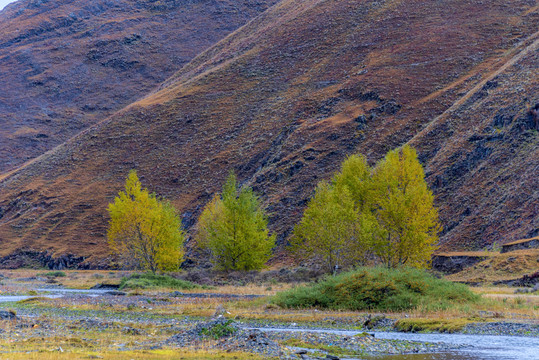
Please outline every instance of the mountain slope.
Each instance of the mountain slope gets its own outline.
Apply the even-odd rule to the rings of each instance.
[[[454,120],[444,113],[489,75],[522,52],[539,24],[536,2],[524,0],[479,2],[450,0],[420,1],[284,0],[194,59],[153,93],[0,180],[0,236],[5,254],[24,248],[83,255],[90,263],[105,256],[106,205],[120,188],[129,169],[137,168],[144,186],[170,199],[182,210],[184,223],[191,227],[201,209],[220,187],[230,168],[260,193],[272,213],[271,226],[283,241],[299,217],[318,180],[328,178],[348,154],[362,151],[373,163],[388,150],[412,140],[427,167],[430,183],[443,184],[435,188],[446,232],[441,240],[444,247],[480,248],[487,242],[513,240],[535,230],[537,214],[526,203],[507,201],[500,204],[469,202],[469,212],[476,221],[473,229],[464,221],[451,225],[462,204],[453,200],[464,190],[480,198],[495,199],[482,185],[483,178],[458,186],[458,180],[476,176],[476,166],[486,165],[492,153],[487,153],[478,161],[462,165],[452,178],[436,177],[447,165],[442,155],[459,150],[453,143],[467,139],[468,129],[435,136],[440,130],[422,133],[427,126],[444,129]],[[524,116],[534,98],[533,60],[527,56],[518,63],[523,73],[513,78],[512,66],[502,74],[508,81],[499,81],[494,92],[481,95],[484,101],[495,95],[515,105],[515,113]],[[532,219],[509,231],[492,233],[481,213],[532,211]],[[538,134],[528,123],[517,132],[506,131],[508,142],[514,143],[523,135],[535,149]],[[471,123],[492,120],[494,113],[474,115],[474,102],[458,109]],[[513,91],[514,85],[526,71],[530,74],[529,89]],[[518,159],[519,166],[526,169],[534,160],[532,151]],[[509,159],[516,159],[510,149],[494,146]],[[511,196],[516,179],[511,178],[505,191]],[[482,225],[485,239],[476,237],[477,223]],[[533,178],[525,183],[533,188]]]
[[[143,96],[191,60],[194,56],[224,37],[273,4],[277,0],[241,1],[224,0],[198,1],[155,0],[119,1],[98,0],[89,2],[80,0],[20,0],[0,11],[0,129],[0,173],[13,168],[65,141],[82,130]]]
[[[480,83],[428,126],[411,141],[428,161],[429,180],[434,186],[445,222],[445,238],[452,239],[451,245],[461,248],[480,248],[495,242],[499,243],[539,235],[539,113],[539,31],[521,44],[517,53],[498,70],[485,77]]]

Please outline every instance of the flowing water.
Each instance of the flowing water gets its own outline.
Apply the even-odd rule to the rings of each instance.
[[[0,303],[15,302],[32,298],[37,297],[54,298],[58,298],[62,297],[67,294],[79,294],[94,297],[104,295],[109,290],[99,289],[91,290],[75,289],[53,288],[47,288],[45,289],[36,289],[37,292],[40,292],[36,295],[12,295],[0,296]]]
[[[378,359],[391,360],[389,359],[424,360],[450,360],[448,359],[462,360],[539,360],[539,338],[535,337],[511,336],[476,335],[454,334],[428,334],[406,333],[380,332],[374,335],[381,339],[390,339],[405,340],[427,342],[442,342],[457,345],[467,345],[456,352],[445,354],[415,355],[395,357],[383,357]]]
[[[412,333],[384,332],[374,332],[375,337],[381,339],[388,339],[403,340],[434,343],[439,342],[459,346],[458,350],[444,353],[424,354],[415,354],[382,356],[378,356],[367,358],[374,360],[539,360],[539,338],[535,337],[513,336],[476,335],[454,334],[434,334]],[[299,332],[310,332],[329,333],[347,336],[352,336],[361,333],[360,331],[332,330],[285,328],[258,328],[258,330],[271,332],[273,331],[282,332],[286,331]]]

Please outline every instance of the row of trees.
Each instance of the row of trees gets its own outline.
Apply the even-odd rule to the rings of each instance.
[[[437,211],[433,204],[433,196],[424,179],[424,171],[418,160],[416,151],[409,146],[389,152],[375,167],[370,168],[364,156],[352,155],[344,161],[339,172],[335,174],[331,181],[319,183],[314,196],[307,206],[301,221],[295,229],[292,244],[297,254],[303,257],[316,257],[323,261],[331,271],[336,265],[353,266],[374,260],[390,268],[405,265],[421,268],[428,266],[432,254],[436,247],[440,228]]]
[[[168,201],[157,199],[155,195],[142,188],[135,170],[131,170],[127,178],[124,191],[120,191],[113,203],[109,204],[110,223],[108,233],[108,241],[111,249],[123,267],[146,269],[153,272],[177,270],[183,260],[184,252],[185,233],[176,210]],[[239,188],[234,174],[230,173],[221,193],[216,195],[203,211],[198,222],[198,230],[196,236],[197,244],[200,248],[209,252],[213,264],[218,268],[225,270],[250,270],[262,268],[270,258],[272,249],[275,244],[275,235],[270,235],[267,226],[268,220],[258,198],[249,187]]]
[[[375,167],[369,167],[364,156],[354,155],[346,159],[331,181],[319,183],[300,223],[295,227],[291,242],[295,254],[303,258],[321,260],[331,271],[336,265],[352,266],[371,261],[379,262],[389,267],[396,267],[404,264],[416,267],[426,267],[435,248],[440,227],[437,212],[433,205],[433,197],[424,179],[424,173],[413,148],[406,146],[401,149],[389,152]],[[142,187],[133,169],[128,176],[125,187],[109,206],[110,222],[108,236],[110,247],[124,266],[143,268],[153,272],[177,269],[183,259],[185,235],[177,212],[168,201],[158,199]],[[235,175],[231,172],[222,189],[205,207],[199,218],[195,237],[197,246],[208,253],[213,264],[222,270],[250,270],[262,268],[270,258],[276,235],[270,235],[267,227],[268,217],[251,188],[238,186]]]

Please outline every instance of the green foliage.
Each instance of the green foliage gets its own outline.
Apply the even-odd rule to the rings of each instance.
[[[362,211],[366,202],[365,196],[369,174],[369,169],[364,158],[357,156],[351,156],[343,164],[341,172],[335,175],[332,183],[322,182],[317,186],[314,197],[310,201],[299,224],[295,228],[291,243],[296,254],[305,257],[321,259],[329,271],[333,270],[335,266],[355,265],[362,262],[365,257],[369,247],[369,237],[375,225],[374,220],[367,212]]]
[[[49,299],[45,297],[41,297],[37,296],[38,297],[32,297],[17,301],[17,304],[30,304],[47,301],[51,299]]]
[[[422,270],[410,268],[390,269],[382,267],[370,268],[365,267],[353,272],[345,273],[335,277],[329,277],[319,283],[295,288],[278,294],[273,298],[272,302],[284,308],[308,308],[312,307],[334,309],[396,311],[407,310],[420,307],[427,308],[434,305],[439,309],[447,308],[454,304],[478,301],[479,297],[471,292],[467,286],[436,278]]]
[[[311,200],[300,223],[296,226],[291,244],[296,247],[296,252],[301,252],[303,256],[321,257],[330,272],[337,264],[353,263],[358,260],[357,252],[351,250],[357,244],[356,240],[360,235],[358,225],[358,215],[348,192],[338,192],[328,183],[323,182],[318,185],[315,195]]]
[[[62,271],[52,271],[50,272],[39,274],[39,276],[45,276],[51,278],[61,277],[65,277],[66,275],[66,273]]]
[[[202,328],[200,332],[200,336],[201,335],[207,336],[216,340],[225,337],[229,336],[235,333],[238,329],[231,325],[235,322],[229,319],[222,323],[213,324],[213,325],[207,328]]]
[[[438,240],[437,235],[440,229],[437,212],[433,205],[433,197],[424,179],[424,173],[415,150],[405,145],[401,150],[390,151],[374,168],[370,168],[363,156],[353,155],[344,161],[339,172],[335,175],[330,183],[323,182],[318,185],[314,196],[309,203],[300,222],[295,228],[291,243],[295,252],[303,257],[322,259],[330,271],[335,265],[354,266],[364,263],[373,253],[380,262],[388,267],[395,267],[405,265],[420,268],[427,267]]]
[[[215,196],[202,212],[198,222],[197,243],[200,248],[208,249],[211,255],[211,259],[216,267],[225,270],[254,270],[261,269],[270,257],[272,249],[275,243],[275,235],[270,235],[267,226],[267,216],[263,210],[257,197],[253,192],[251,188],[245,187],[238,189],[235,175],[231,172],[223,188],[221,196]]]
[[[110,224],[109,222],[108,238],[109,244],[113,252],[120,258],[123,265],[129,267],[135,267],[149,270],[154,273],[158,270],[165,271],[172,271],[178,269],[183,257],[183,245],[185,235],[181,229],[182,225],[174,207],[167,201],[160,201],[146,190],[142,188],[135,170],[131,170],[125,183],[125,191],[120,191],[113,203],[109,204]]]
[[[138,289],[159,288],[178,289],[187,290],[200,288],[200,286],[191,282],[178,279],[165,275],[160,275],[148,273],[143,274],[134,274],[127,277],[123,277],[120,284],[120,289]]]
[[[316,351],[322,351],[336,355],[344,357],[352,357],[356,358],[358,356],[362,358],[367,355],[366,351],[359,349],[353,349],[332,345],[328,345],[320,343],[314,343],[300,339],[296,338],[290,338],[281,342],[282,344],[290,347],[295,347],[315,350]],[[364,333],[356,335],[354,336],[360,337],[367,336],[371,336],[370,334]],[[311,353],[316,355],[316,352]],[[326,359],[329,357],[325,357]]]
[[[434,332],[453,333],[461,331],[464,327],[466,325],[472,322],[472,321],[465,319],[421,319],[416,318],[414,319],[400,319],[395,323],[395,327],[398,331],[407,332]]]

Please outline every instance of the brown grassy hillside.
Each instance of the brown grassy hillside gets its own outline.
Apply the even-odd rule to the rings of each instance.
[[[65,141],[82,130],[143,96],[182,67],[198,54],[263,11],[278,0],[212,0],[208,1],[144,0],[129,1],[81,0],[21,0],[10,5],[0,13],[0,173],[13,168]]]
[[[153,93],[0,180],[0,236],[5,254],[20,248],[50,249],[58,253],[73,252],[96,259],[105,255],[106,205],[120,188],[129,169],[137,168],[144,186],[174,201],[183,214],[184,223],[189,227],[212,194],[219,189],[229,169],[236,169],[240,179],[258,190],[272,213],[271,226],[283,240],[299,217],[317,181],[329,177],[348,153],[363,152],[374,162],[388,150],[412,140],[426,164],[446,231],[442,240],[445,248],[479,248],[492,241],[503,242],[525,236],[537,228],[536,206],[521,195],[521,190],[537,195],[532,177],[522,176],[537,159],[537,132],[526,118],[529,104],[537,103],[535,50],[519,59],[514,59],[532,44],[539,22],[536,1],[523,0],[478,2],[462,0],[416,1],[285,0],[199,56]],[[513,120],[501,130],[505,141],[488,140],[500,132],[496,124],[490,132],[479,126],[492,122],[506,103],[514,107]],[[497,83],[475,93],[473,89],[499,69]],[[496,221],[505,215],[530,214],[523,222],[518,217],[505,228]],[[504,199],[483,184],[506,179],[503,189]],[[478,144],[494,148],[474,156]],[[471,98],[447,112],[450,107],[471,92]],[[454,163],[457,170],[444,171]],[[486,137],[477,140],[470,132]]]

